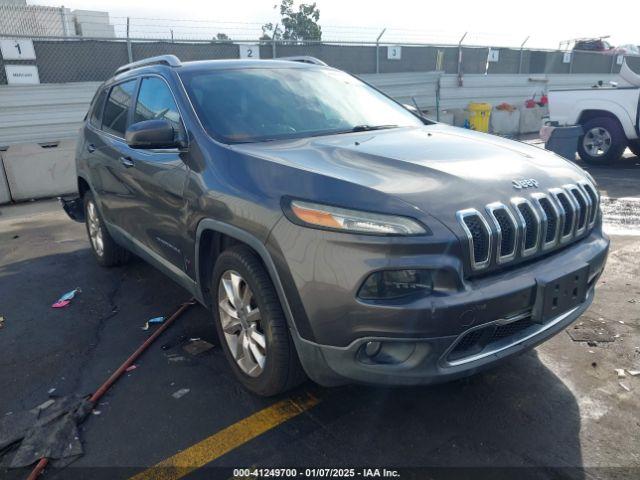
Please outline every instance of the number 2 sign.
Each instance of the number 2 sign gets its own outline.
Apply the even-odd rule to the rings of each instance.
[[[259,45],[255,44],[240,44],[239,49],[240,59],[260,59],[260,49]]]
[[[36,56],[32,40],[31,39],[17,38],[2,38],[0,41],[0,49],[4,60],[35,60]]]

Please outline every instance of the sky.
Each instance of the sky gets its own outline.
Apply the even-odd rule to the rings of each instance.
[[[373,40],[384,27],[388,29],[381,41],[456,43],[465,32],[469,32],[465,43],[480,45],[518,46],[529,36],[526,47],[557,48],[560,41],[572,38],[609,35],[612,45],[640,44],[640,2],[636,0],[621,0],[615,3],[589,0],[534,0],[526,3],[518,0],[453,0],[447,1],[411,0],[378,1],[374,0],[316,0],[320,13],[320,24],[323,28],[323,38],[330,40]],[[211,0],[207,1],[187,0],[174,1],[148,0],[63,0],[66,8],[108,11],[116,27],[124,29],[125,17],[132,17],[132,24],[143,37],[165,36],[172,27],[178,36],[208,38],[220,30],[237,39],[247,39],[260,33],[260,24],[278,21],[278,13],[274,6],[278,0]],[[60,1],[28,0],[29,4],[60,6]]]

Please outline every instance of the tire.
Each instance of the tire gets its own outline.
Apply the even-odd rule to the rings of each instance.
[[[91,192],[86,192],[83,198],[85,217],[85,224],[91,247],[94,256],[99,264],[104,267],[109,267],[123,265],[130,259],[130,252],[116,243],[107,230],[102,217],[98,209],[94,198]]]
[[[246,246],[240,245],[226,250],[219,256],[213,269],[211,295],[216,329],[226,357],[237,379],[250,391],[261,396],[273,396],[286,391],[303,382],[306,378],[299,361],[281,305],[272,282],[261,261],[255,252]],[[237,281],[237,290],[232,286]]]
[[[627,140],[624,132],[618,120],[610,117],[598,117],[589,120],[582,125],[585,134],[579,138],[578,145],[578,152],[581,159],[587,163],[597,165],[602,165],[614,162],[619,160],[627,146]]]
[[[638,157],[640,157],[640,139],[636,140],[630,140],[629,143],[628,147],[631,151],[632,153]]]

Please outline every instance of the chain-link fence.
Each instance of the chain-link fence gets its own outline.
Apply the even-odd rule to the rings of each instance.
[[[622,55],[593,52],[561,51],[467,45],[427,44],[412,42],[382,43],[380,32],[376,41],[350,40],[297,41],[245,40],[259,36],[259,24],[212,24],[193,20],[137,19],[110,16],[104,12],[71,11],[63,8],[1,4],[0,9],[0,37],[24,38],[32,41],[35,56],[33,60],[0,59],[0,84],[8,83],[4,65],[37,65],[40,83],[58,83],[105,80],[110,77],[119,65],[162,54],[174,54],[183,61],[215,59],[254,58],[268,59],[292,56],[314,56],[337,68],[356,74],[434,71],[458,74],[515,74],[617,73],[623,59]],[[626,57],[632,69],[640,70],[640,57]],[[372,29],[359,29],[360,38],[370,37],[376,32]],[[214,34],[219,27],[228,32],[223,35]],[[224,38],[231,36],[244,40]],[[327,36],[325,28],[323,38]]]

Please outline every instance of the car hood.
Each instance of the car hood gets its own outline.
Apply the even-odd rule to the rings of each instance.
[[[464,208],[481,208],[488,203],[497,201],[508,202],[510,198],[522,195],[525,191],[515,189],[512,182],[521,179],[535,179],[539,186],[526,191],[541,191],[585,178],[582,170],[570,162],[548,151],[522,143],[464,129],[436,124],[423,127],[411,127],[282,141],[234,145],[234,150],[370,188],[397,197],[429,214],[442,218],[442,214]]]

